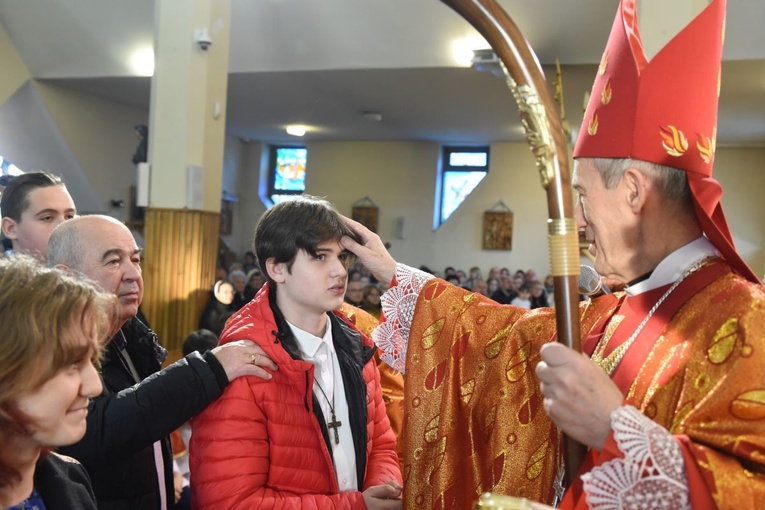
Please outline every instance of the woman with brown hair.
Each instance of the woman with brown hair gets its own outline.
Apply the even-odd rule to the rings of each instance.
[[[92,284],[54,269],[45,268],[31,258],[14,256],[0,261],[0,508],[83,509],[97,508],[86,470],[73,459],[54,454],[52,448],[77,442],[85,433],[89,399],[101,393],[102,385],[95,365],[111,328],[115,299]]]

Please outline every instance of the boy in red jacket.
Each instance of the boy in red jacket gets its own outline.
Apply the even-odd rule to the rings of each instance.
[[[343,235],[355,237],[329,203],[306,195],[275,205],[262,216],[256,228],[254,246],[260,267],[268,282],[253,299],[231,318],[221,336],[221,344],[246,337],[258,343],[279,368],[270,381],[248,376],[235,381],[227,387],[222,396],[194,420],[190,454],[192,503],[195,508],[344,508],[401,509],[401,475],[395,450],[395,438],[386,415],[372,341],[360,333],[337,309],[342,305],[347,281],[347,270],[354,257],[338,243]]]

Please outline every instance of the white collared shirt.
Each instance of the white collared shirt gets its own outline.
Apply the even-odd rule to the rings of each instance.
[[[649,278],[624,289],[628,296],[633,296],[673,283],[682,277],[686,270],[698,262],[708,257],[719,257],[720,253],[706,237],[702,236],[688,244],[671,253],[660,262],[651,274]]]
[[[340,492],[351,492],[359,490],[357,481],[355,451],[353,437],[351,432],[348,407],[342,375],[333,342],[330,320],[327,318],[324,336],[320,338],[297,327],[287,321],[290,328],[297,342],[299,349],[304,360],[314,365],[314,384],[313,391],[319,403],[325,419],[325,423],[329,423],[332,417],[330,406],[326,399],[334,400],[333,405],[336,419],[342,424],[338,429],[340,444],[335,444],[334,433],[333,429],[328,429],[334,464]],[[326,397],[322,394],[322,390],[326,393]]]

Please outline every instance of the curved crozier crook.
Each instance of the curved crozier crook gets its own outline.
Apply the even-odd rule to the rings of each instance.
[[[441,0],[468,21],[489,43],[501,62],[508,84],[519,107],[527,141],[534,155],[548,202],[548,237],[551,273],[554,277],[557,337],[558,341],[581,352],[578,306],[579,301],[577,277],[579,273],[579,251],[578,236],[573,215],[573,201],[568,153],[560,117],[548,85],[535,54],[526,40],[510,17],[495,0]],[[584,447],[565,437],[566,481],[573,480],[584,457]]]

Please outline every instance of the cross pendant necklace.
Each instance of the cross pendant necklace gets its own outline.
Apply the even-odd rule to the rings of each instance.
[[[331,420],[327,424],[327,428],[333,430],[334,434],[335,444],[339,446],[339,435],[338,428],[343,424],[336,419],[334,408],[330,400],[319,383],[315,381],[316,386],[318,387],[327,402],[330,408]],[[334,399],[334,393],[333,395],[333,401]]]
[[[336,420],[334,411],[330,405],[331,413],[331,421],[327,425],[328,429],[333,429],[334,434],[335,444],[339,444],[339,436],[338,429],[342,424],[341,422]]]

